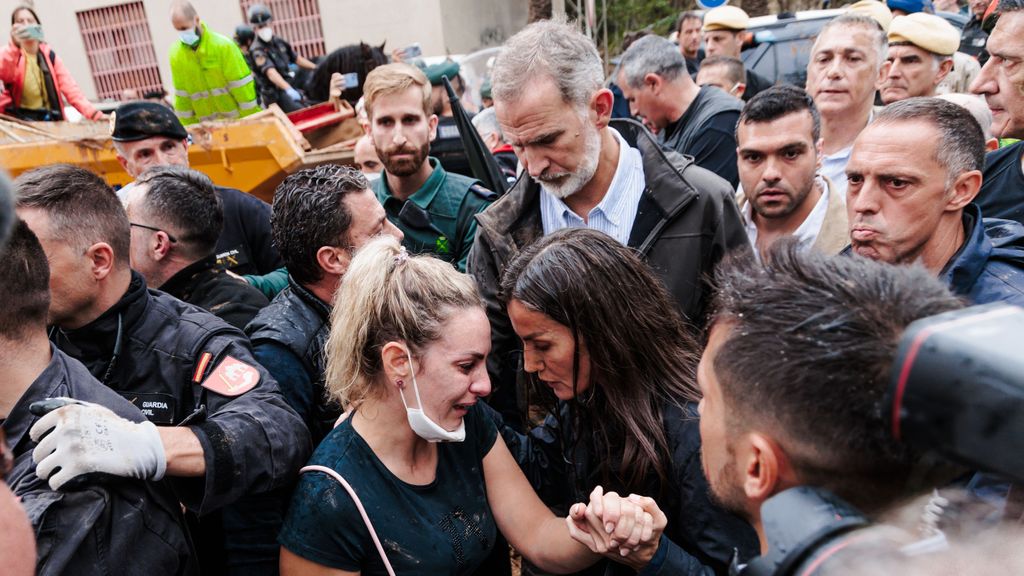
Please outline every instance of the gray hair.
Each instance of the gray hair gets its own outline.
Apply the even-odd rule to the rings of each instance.
[[[504,141],[504,138],[493,107],[482,110],[472,118],[472,123],[477,131],[482,137],[486,137],[491,134],[497,134],[500,140]]]
[[[620,68],[622,74],[628,87],[637,88],[643,85],[645,75],[654,73],[667,81],[674,81],[687,71],[685,61],[677,46],[667,39],[659,36],[650,35],[642,38],[633,43],[621,57]]]
[[[942,99],[926,97],[915,97],[893,103],[882,109],[873,122],[872,126],[900,122],[920,120],[929,123],[939,131],[939,135],[934,159],[947,170],[946,187],[950,186],[957,177],[966,172],[983,169],[985,158],[985,139],[979,123],[965,108]]]
[[[538,76],[546,76],[556,84],[564,101],[579,108],[586,107],[594,93],[602,88],[604,79],[603,65],[594,42],[581,33],[563,18],[532,23],[508,40],[495,60],[492,73],[492,94],[495,101],[513,101],[521,97],[524,89],[531,79]]]
[[[886,58],[888,49],[888,38],[886,33],[878,22],[869,16],[855,13],[845,13],[827,23],[819,32],[811,51],[813,55],[817,43],[826,33],[835,29],[858,26],[868,29],[875,37],[876,63],[876,71],[880,69]]]
[[[991,127],[993,120],[993,116],[983,97],[971,94],[955,93],[946,93],[935,97],[951,102],[964,108],[973,116],[980,126],[984,137],[986,141],[993,138]]]

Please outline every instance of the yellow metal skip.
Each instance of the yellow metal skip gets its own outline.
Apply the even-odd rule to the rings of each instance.
[[[310,146],[283,114],[267,112],[237,122],[200,124],[189,128],[193,141],[189,149],[189,161],[191,167],[206,174],[218,185],[240,189],[271,203],[275,187],[288,175],[306,166],[328,163],[352,164],[352,151],[331,147],[330,151],[304,150]],[[30,128],[39,127],[18,137],[28,141],[18,142],[10,138],[4,139],[0,145],[0,165],[14,177],[25,171],[47,164],[66,163],[83,167],[101,176],[114,187],[127,185],[132,179],[119,164],[106,126],[100,124],[62,128],[55,123],[33,123]],[[46,130],[50,135],[41,136],[39,130]]]

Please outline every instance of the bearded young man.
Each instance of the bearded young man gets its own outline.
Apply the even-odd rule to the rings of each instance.
[[[438,117],[431,112],[431,85],[422,71],[407,64],[396,63],[378,67],[368,75],[364,88],[364,100],[370,123],[369,134],[384,168],[383,176],[373,182],[373,190],[387,213],[388,219],[405,234],[404,245],[412,253],[433,253],[464,271],[476,231],[474,215],[486,208],[498,196],[473,179],[445,171],[437,159],[429,156],[430,143],[436,136]],[[428,218],[415,224],[399,216],[410,201]]]

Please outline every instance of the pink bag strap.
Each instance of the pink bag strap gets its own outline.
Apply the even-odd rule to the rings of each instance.
[[[351,486],[339,473],[330,468],[318,465],[309,465],[300,469],[300,473],[313,472],[322,472],[333,478],[336,481],[346,490],[354,502],[367,528],[375,546],[389,575],[390,576],[396,576],[394,571],[387,557],[374,528],[360,500]]]

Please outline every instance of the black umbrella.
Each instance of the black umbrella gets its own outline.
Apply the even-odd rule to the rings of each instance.
[[[481,138],[472,123],[467,113],[462,106],[447,76],[443,76],[443,82],[449,96],[453,115],[455,119],[471,170],[475,178],[481,181],[485,187],[499,194],[503,194],[508,188],[507,181],[494,157]]]

